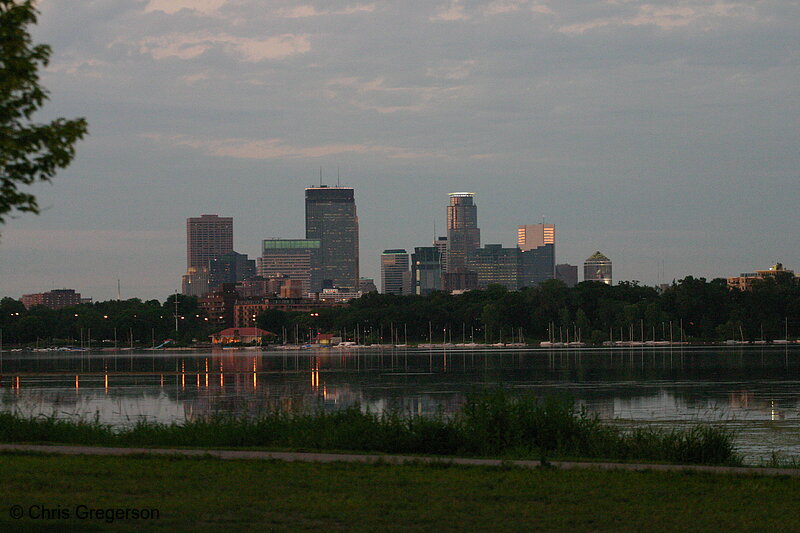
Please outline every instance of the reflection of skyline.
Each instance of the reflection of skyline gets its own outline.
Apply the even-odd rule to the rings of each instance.
[[[798,383],[785,380],[798,369],[797,361],[788,359],[785,349],[761,351],[729,351],[722,354],[706,351],[501,351],[424,351],[349,352],[333,350],[291,353],[246,351],[181,354],[134,354],[115,358],[57,357],[16,362],[21,385],[17,388],[9,375],[1,377],[0,400],[3,409],[18,409],[33,413],[98,416],[106,423],[127,423],[134,415],[169,422],[230,413],[249,416],[276,410],[332,410],[358,405],[375,413],[390,410],[419,414],[453,413],[462,407],[467,393],[488,386],[508,386],[542,395],[567,393],[603,418],[639,420],[769,420],[798,419]],[[79,365],[88,372],[71,375],[65,371]],[[119,368],[118,373],[94,370]]]

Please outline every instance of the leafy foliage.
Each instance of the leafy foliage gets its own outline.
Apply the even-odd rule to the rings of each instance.
[[[725,340],[742,336],[751,340],[760,338],[762,325],[765,339],[784,338],[787,323],[790,336],[800,336],[800,283],[790,277],[767,279],[755,284],[752,291],[729,290],[724,279],[708,280],[689,276],[663,291],[626,281],[614,286],[596,282],[583,282],[570,289],[559,281],[551,280],[537,287],[511,291],[498,287],[456,295],[439,292],[428,296],[368,294],[352,302],[349,307],[319,310],[319,317],[310,317],[308,313],[289,313],[272,310],[258,318],[259,327],[279,333],[284,326],[288,334],[297,324],[301,331],[313,328],[342,334],[349,340],[355,340],[356,334],[362,343],[391,342],[393,330],[396,339],[412,342],[494,342],[518,339],[521,332],[526,340],[546,340],[553,331],[556,339],[569,331],[571,340],[579,330],[583,341],[598,343],[610,339],[670,339],[670,327],[674,340],[684,339],[697,342]]]
[[[47,123],[35,123],[32,116],[45,104],[49,94],[39,83],[39,69],[47,66],[51,52],[50,46],[42,44],[33,45],[27,26],[37,23],[37,12],[32,1],[0,0],[0,223],[4,222],[7,215],[13,210],[38,213],[39,209],[35,196],[20,189],[20,185],[30,185],[38,181],[50,181],[59,169],[65,168],[75,156],[74,144],[87,133],[87,122],[82,118],[70,120],[59,118]]]

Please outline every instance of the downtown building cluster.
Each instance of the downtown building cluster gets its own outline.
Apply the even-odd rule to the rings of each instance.
[[[197,297],[209,321],[227,327],[254,326],[257,315],[267,309],[277,309],[285,311],[306,311],[326,305],[337,305],[375,289],[373,281],[359,278],[359,229],[353,189],[348,187],[321,186],[305,188],[305,237],[266,239],[261,242],[261,255],[253,260],[233,249],[233,219],[216,215],[204,215],[187,219],[187,271],[182,280],[182,294]]]
[[[517,247],[505,247],[501,244],[487,244],[482,247],[474,192],[455,192],[450,194],[447,209],[447,234],[436,238],[431,247],[414,247],[414,252],[410,254],[404,249],[387,249],[381,255],[382,293],[426,295],[438,290],[457,292],[476,289],[484,289],[493,284],[502,285],[511,290],[535,286],[549,279],[560,279],[570,287],[578,283],[577,266],[566,264],[556,264],[556,230],[554,224],[533,224],[517,226]],[[584,279],[612,283],[611,261],[599,252],[595,252],[584,264]]]
[[[182,280],[182,294],[200,297],[200,304],[210,321],[229,327],[254,326],[257,315],[267,309],[306,311],[324,305],[337,305],[376,289],[374,281],[359,276],[359,226],[353,187],[322,186],[305,188],[305,237],[265,239],[261,244],[261,255],[253,260],[233,249],[233,218],[207,214],[187,219],[187,271]],[[451,192],[446,210],[447,234],[436,238],[430,246],[415,247],[411,255],[404,249],[385,249],[381,255],[381,293],[426,295],[435,291],[462,292],[500,284],[511,290],[535,286],[549,279],[560,279],[570,286],[577,284],[577,266],[556,263],[556,229],[554,224],[520,225],[517,230],[517,246],[508,248],[500,244],[486,244],[482,248],[475,194],[468,192]],[[584,279],[611,283],[611,261],[598,251],[584,263]]]

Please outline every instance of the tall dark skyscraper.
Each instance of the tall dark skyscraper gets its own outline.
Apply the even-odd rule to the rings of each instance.
[[[480,248],[480,231],[477,225],[477,207],[474,203],[474,193],[466,192],[449,193],[450,203],[447,208],[447,272],[455,272],[459,269],[463,269],[466,265],[466,257],[468,252]]]
[[[408,286],[410,278],[409,263],[409,255],[405,249],[387,249],[381,255],[381,285],[383,294],[403,294],[410,291]]]
[[[321,243],[319,255],[319,279],[324,283],[329,279],[337,287],[357,288],[359,279],[359,232],[353,188],[320,186],[305,189],[306,239],[318,239]],[[312,287],[312,291],[319,291],[322,287]]]

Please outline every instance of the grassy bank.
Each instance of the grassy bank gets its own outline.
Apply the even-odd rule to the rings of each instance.
[[[52,417],[26,418],[6,413],[0,414],[0,442],[56,443],[113,446],[230,447],[283,448],[303,450],[330,450],[414,454],[478,456],[528,458],[587,458],[703,464],[740,464],[741,460],[734,450],[732,435],[724,429],[703,425],[677,430],[642,428],[624,430],[601,422],[597,417],[575,408],[572,401],[555,398],[540,399],[529,395],[516,395],[500,390],[489,394],[470,396],[461,410],[452,417],[407,416],[397,412],[365,413],[356,407],[334,412],[296,413],[272,412],[256,418],[217,418],[167,425],[141,421],[131,428],[115,429],[97,422],[62,420]]]
[[[800,497],[800,482],[789,478],[652,472],[529,470],[502,468],[402,465],[319,464],[258,461],[226,461],[204,458],[44,456],[0,454],[0,530],[53,531],[154,531],[513,531],[799,531],[800,517],[791,511]],[[67,509],[73,514],[76,507],[158,509],[158,520],[120,520],[110,524],[102,520],[10,518],[9,509],[20,504],[27,514],[30,505]]]

